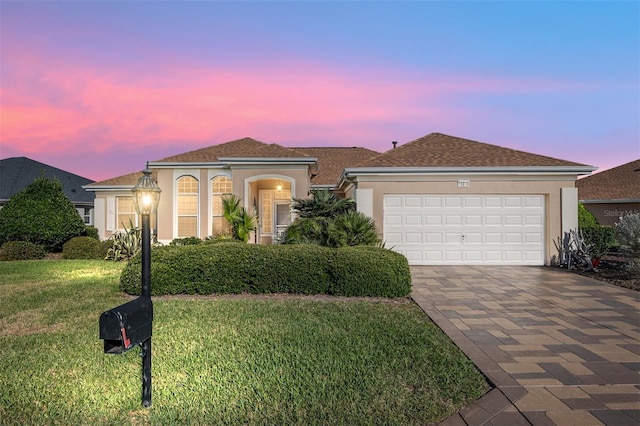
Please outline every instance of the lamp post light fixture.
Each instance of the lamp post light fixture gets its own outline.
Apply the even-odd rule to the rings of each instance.
[[[156,213],[159,202],[161,190],[152,176],[147,164],[143,174],[132,189],[135,208],[137,213],[141,216],[142,222],[142,286],[141,297],[150,299],[148,301],[152,311],[151,294],[151,247],[150,224],[150,216]],[[151,336],[141,344],[142,370],[142,405],[148,408],[151,404]]]

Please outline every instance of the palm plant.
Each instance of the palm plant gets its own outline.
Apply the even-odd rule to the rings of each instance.
[[[314,190],[310,199],[294,199],[292,206],[299,213],[299,217],[287,228],[282,242],[290,244],[310,243],[325,246],[336,247],[356,245],[375,245],[380,243],[373,220],[361,213],[355,211],[355,200],[351,198],[342,198],[328,190]]]
[[[380,240],[378,237],[373,219],[360,212],[348,212],[337,217],[330,225],[328,229],[328,245],[336,247],[364,245],[380,245]]]
[[[236,195],[230,194],[232,195],[227,195],[222,198],[223,215],[230,225],[233,238],[240,241],[247,242],[251,232],[255,230],[257,226],[257,214],[248,212],[241,205],[241,200]]]
[[[293,199],[292,207],[299,213],[300,217],[335,217],[341,214],[351,211],[355,211],[355,200],[352,198],[342,198],[328,190],[324,189],[322,190],[315,190],[311,191],[312,198],[306,199]]]

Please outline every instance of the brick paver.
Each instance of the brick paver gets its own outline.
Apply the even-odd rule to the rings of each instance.
[[[494,389],[478,401],[442,423],[446,425],[464,424],[469,425],[640,425],[640,293],[560,270],[543,267],[412,266],[412,297],[431,318],[466,354],[494,385]]]

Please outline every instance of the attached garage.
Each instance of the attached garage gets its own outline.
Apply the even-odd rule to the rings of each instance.
[[[594,167],[568,161],[436,133],[426,136],[390,150],[343,172],[337,187],[346,195],[354,197],[359,211],[373,218],[386,247],[404,254],[412,265],[549,265],[557,252],[554,242],[566,232],[577,227],[577,191],[575,183],[578,176],[592,172]]]
[[[545,240],[544,199],[543,195],[457,194],[385,194],[384,199],[384,239],[388,247],[405,255],[411,265],[459,264],[522,265],[543,265],[545,261]]]

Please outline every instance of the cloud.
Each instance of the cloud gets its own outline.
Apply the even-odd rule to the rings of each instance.
[[[3,53],[3,62],[8,64],[2,75],[2,115],[0,119],[3,144],[23,146],[25,152],[60,152],[93,146],[98,151],[117,149],[125,152],[134,146],[169,146],[182,143],[207,143],[245,136],[264,136],[267,141],[323,141],[333,144],[349,144],[379,137],[382,123],[411,124],[435,123],[424,128],[436,130],[435,122],[444,127],[467,115],[463,106],[450,101],[461,94],[512,93],[569,88],[563,83],[477,76],[427,74],[374,67],[358,69],[346,69],[336,65],[300,62],[286,58],[275,58],[269,63],[248,62],[242,65],[224,66],[193,61],[157,60],[145,65],[113,64],[109,67],[94,65],[77,57],[59,57],[12,47]]]

